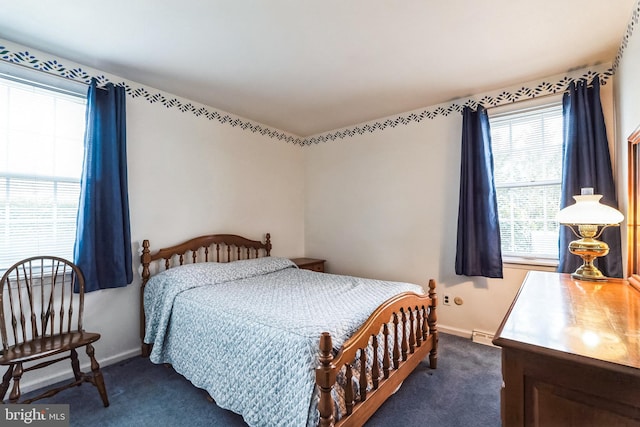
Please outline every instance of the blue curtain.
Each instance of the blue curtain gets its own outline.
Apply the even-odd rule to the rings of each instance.
[[[98,88],[96,80],[92,78],[87,97],[86,126],[84,146],[84,158],[74,254],[74,261],[83,271],[86,281],[86,291],[125,286],[133,280],[127,179],[125,102],[125,88],[108,83],[104,88]]]
[[[563,108],[564,128],[561,209],[574,203],[573,196],[581,194],[581,188],[592,187],[595,194],[602,194],[601,203],[618,208],[604,117],[601,108],[599,79],[595,78],[590,86],[584,81],[572,82],[563,97]],[[621,251],[620,227],[609,227],[600,238],[610,246],[609,255],[597,259],[594,263],[606,277],[622,277],[623,271]],[[569,242],[578,239],[567,226],[560,227],[558,272],[573,273],[582,263],[582,259],[568,251]]]
[[[477,112],[468,107],[464,107],[463,112],[461,170],[456,254],[455,269],[457,275],[482,276],[492,278],[503,278],[501,246],[496,192],[494,182],[494,171],[489,122],[486,109],[479,105]]]

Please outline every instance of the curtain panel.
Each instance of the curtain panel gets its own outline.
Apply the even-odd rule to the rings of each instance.
[[[494,179],[494,170],[489,121],[486,109],[480,105],[475,112],[469,107],[464,107],[463,112],[461,164],[459,204],[455,269],[457,275],[478,276],[493,278],[503,278],[503,271],[497,201]]]
[[[74,261],[82,270],[85,276],[87,292],[103,289],[125,286],[133,281],[127,175],[126,146],[125,88],[110,83],[100,89],[93,78],[88,90],[84,155],[74,254]]]
[[[592,187],[595,194],[602,194],[601,203],[618,208],[605,122],[600,99],[600,80],[596,77],[590,86],[586,81],[572,82],[563,97],[563,115],[564,125],[562,186],[561,193],[561,209],[574,203],[573,195],[581,195],[581,188]],[[610,227],[604,231],[600,239],[609,245],[610,251],[607,256],[597,258],[594,263],[606,277],[622,277],[623,271],[621,248],[621,235],[619,227]],[[571,254],[568,249],[569,242],[578,239],[568,227],[561,225],[559,240],[559,261],[558,272],[573,273],[582,263],[582,259],[576,255]]]

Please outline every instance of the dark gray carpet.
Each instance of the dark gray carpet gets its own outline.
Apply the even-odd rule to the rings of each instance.
[[[440,333],[438,369],[432,371],[424,361],[406,380],[398,392],[389,398],[367,423],[366,427],[387,427],[400,425],[404,427],[441,426],[479,426],[483,427],[500,426],[499,394],[502,381],[500,367],[500,349],[474,343],[467,339]],[[137,357],[103,368],[103,372],[111,405],[107,408],[103,407],[97,389],[89,384],[61,392],[56,396],[35,403],[70,403],[70,426],[152,426],[156,427],[179,426],[246,426],[240,416],[220,408],[207,400],[204,392],[196,388],[170,368],[153,364],[147,359]]]

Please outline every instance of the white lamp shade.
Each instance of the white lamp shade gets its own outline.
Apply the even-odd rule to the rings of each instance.
[[[558,212],[557,219],[560,224],[585,225],[609,225],[618,224],[623,221],[624,217],[622,213],[611,207],[598,203],[603,195],[577,195],[572,197],[576,200],[576,203],[565,208]]]

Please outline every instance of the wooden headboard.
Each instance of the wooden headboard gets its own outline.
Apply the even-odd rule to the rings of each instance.
[[[141,315],[141,325],[142,355],[146,357],[150,352],[150,346],[144,343],[145,327],[146,322],[144,310],[144,289],[151,276],[154,264],[163,264],[155,266],[157,271],[188,263],[207,262],[211,261],[220,262],[227,262],[244,259],[257,258],[263,256],[270,256],[272,246],[269,233],[266,233],[265,242],[248,239],[244,237],[232,234],[216,234],[197,237],[173,246],[151,252],[149,240],[144,240],[142,246],[141,262],[142,266],[141,303],[140,311]]]
[[[144,288],[151,275],[150,267],[152,262],[164,259],[164,269],[171,268],[173,262],[177,259],[178,265],[183,265],[185,261],[185,255],[191,254],[191,263],[212,261],[219,262],[227,262],[242,259],[256,258],[262,256],[270,256],[271,247],[270,234],[266,233],[266,243],[231,234],[216,234],[197,237],[173,246],[151,253],[149,240],[144,240],[141,258],[142,269],[142,287]],[[215,245],[215,259],[209,249]]]

